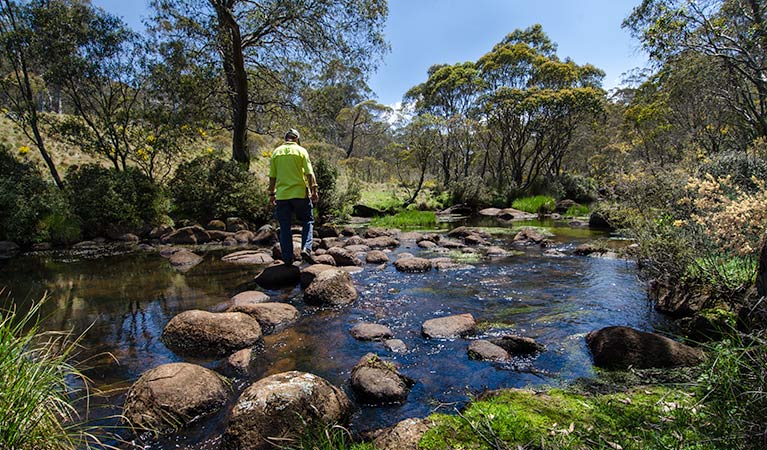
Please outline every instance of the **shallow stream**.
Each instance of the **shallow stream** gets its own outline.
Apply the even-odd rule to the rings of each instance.
[[[405,404],[380,407],[357,406],[350,427],[357,432],[388,426],[408,417],[422,417],[434,411],[452,412],[482,390],[530,385],[559,385],[594,373],[583,337],[589,331],[611,325],[628,325],[648,332],[668,325],[652,308],[632,263],[622,260],[569,255],[569,251],[580,243],[610,237],[602,233],[551,222],[541,224],[554,233],[555,248],[567,254],[563,257],[546,256],[539,246],[515,248],[522,252],[504,258],[461,261],[472,264],[474,269],[414,274],[398,273],[390,263],[384,267],[366,265],[363,271],[352,276],[361,296],[353,305],[333,310],[304,306],[300,289],[265,290],[274,300],[291,303],[303,313],[297,323],[264,339],[264,349],[258,354],[252,379],[234,379],[232,401],[251,382],[266,375],[291,370],[312,372],[347,390],[352,367],[369,351],[397,364],[401,372],[417,381]],[[119,424],[110,415],[119,414],[126,390],[144,371],[168,362],[187,361],[215,368],[219,360],[183,358],[168,350],[160,340],[163,327],[174,315],[189,309],[216,310],[251,280],[258,268],[237,266],[220,262],[225,250],[209,250],[203,262],[186,274],[178,273],[157,253],[135,253],[87,260],[54,253],[24,256],[0,263],[0,286],[20,304],[49,294],[47,329],[85,331],[81,358],[89,358],[87,374],[97,388],[112,392],[91,406],[94,423],[108,428]],[[421,325],[426,319],[470,312],[480,324],[479,338],[511,333],[532,337],[548,348],[536,358],[503,364],[470,360],[467,355],[468,339],[428,340],[421,336]],[[217,448],[227,410],[174,436],[144,442],[145,448]],[[360,321],[386,324],[410,349],[404,354],[388,352],[381,343],[355,341],[348,331]],[[512,227],[493,220],[479,223],[493,234],[493,243],[511,250]],[[407,243],[394,251],[429,257],[440,257]]]

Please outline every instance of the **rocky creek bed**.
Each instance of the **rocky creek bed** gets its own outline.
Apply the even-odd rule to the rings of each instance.
[[[482,233],[441,230],[425,233],[381,232],[334,237],[319,242],[318,259],[331,264],[349,264],[345,271],[332,268],[302,277],[299,267],[269,279],[253,277],[269,266],[273,248],[246,242],[224,246],[144,246],[140,251],[90,259],[48,252],[22,256],[0,263],[0,285],[9,287],[15,298],[37,299],[45,290],[51,293],[49,328],[85,330],[83,358],[108,352],[87,373],[99,388],[117,389],[96,403],[93,415],[105,425],[116,425],[110,417],[136,398],[127,391],[141,376],[165,365],[175,374],[197,369],[165,364],[192,364],[226,375],[232,383],[222,396],[219,385],[200,408],[213,414],[188,413],[203,416],[191,426],[146,442],[147,449],[179,445],[191,448],[215,448],[248,432],[227,429],[239,407],[236,400],[259,380],[290,373],[293,381],[311,373],[330,383],[321,389],[342,405],[348,398],[351,429],[362,432],[393,425],[406,418],[424,417],[433,411],[449,412],[484,390],[540,384],[563,384],[577,377],[593,375],[592,357],[586,345],[586,333],[608,326],[622,325],[646,331],[667,327],[666,321],[654,311],[631,263],[621,259],[584,256],[585,244],[606,234],[549,223],[545,234],[534,228],[519,236],[519,223],[502,227],[496,224]],[[354,385],[376,375],[389,380],[373,382],[375,392]],[[191,329],[207,328],[216,339],[210,342]],[[228,331],[232,321],[241,324],[235,334]],[[527,347],[528,351],[515,353],[513,345]],[[222,329],[214,319],[226,314]],[[439,323],[447,317],[458,318],[447,325]],[[510,335],[526,338],[512,344]],[[196,380],[207,375],[184,375]]]

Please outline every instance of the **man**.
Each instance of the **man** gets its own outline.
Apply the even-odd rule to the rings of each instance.
[[[270,203],[275,209],[275,216],[279,224],[279,239],[283,263],[290,265],[293,261],[293,245],[291,229],[293,214],[302,223],[301,250],[302,259],[310,263],[315,263],[312,256],[313,212],[313,204],[318,201],[317,183],[307,151],[300,144],[300,133],[294,129],[290,129],[285,135],[285,142],[273,151],[270,162],[269,176],[270,180],[269,187]]]

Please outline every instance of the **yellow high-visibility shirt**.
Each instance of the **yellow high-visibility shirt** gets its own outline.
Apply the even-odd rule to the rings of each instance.
[[[273,150],[270,162],[269,177],[276,178],[276,200],[283,200],[307,197],[307,192],[306,175],[310,174],[314,174],[307,150],[294,142],[287,142]]]

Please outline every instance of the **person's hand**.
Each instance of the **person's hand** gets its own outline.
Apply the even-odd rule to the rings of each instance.
[[[277,201],[276,202],[276,198],[273,194],[271,197],[270,195],[270,203],[271,207],[276,207]]]
[[[318,194],[315,190],[315,192],[311,194],[311,200],[313,204],[316,204],[318,202],[318,198],[319,198]]]

